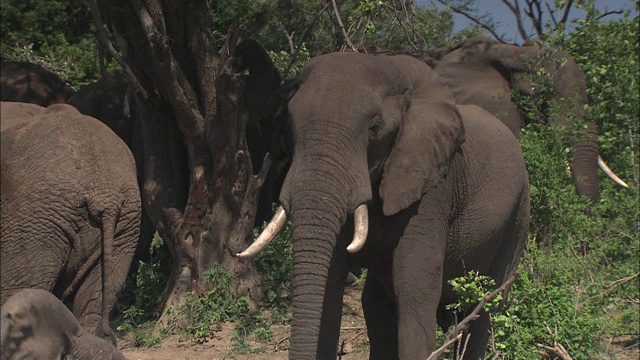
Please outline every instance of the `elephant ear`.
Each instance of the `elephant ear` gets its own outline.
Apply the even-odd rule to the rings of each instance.
[[[414,100],[405,117],[404,125],[386,162],[380,187],[380,195],[383,200],[383,210],[385,215],[392,215],[405,208],[420,199],[422,195],[435,186],[446,176],[452,159],[459,147],[464,141],[464,129],[461,117],[455,105],[446,101],[428,102]]]

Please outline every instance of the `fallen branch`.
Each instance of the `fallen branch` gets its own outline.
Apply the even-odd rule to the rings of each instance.
[[[628,282],[640,277],[640,272],[633,275],[625,278],[619,279],[605,286],[606,289],[610,289]]]
[[[573,359],[564,347],[556,342],[553,347],[541,344],[536,344],[537,347],[542,349],[546,351],[549,351],[558,356],[560,359],[565,360],[573,360]],[[548,353],[547,356],[548,358]]]
[[[433,352],[431,354],[427,359],[428,360],[437,360],[449,347],[462,338],[463,334],[459,333],[458,335],[444,343],[441,347],[437,349]]]
[[[482,300],[478,304],[471,313],[467,316],[458,324],[454,328],[450,333],[448,337],[448,341],[430,355],[427,360],[437,360],[446,350],[446,349],[461,339],[470,322],[478,318],[480,311],[482,311],[487,302],[488,302],[495,298],[498,294],[507,290],[513,283],[518,275],[518,271],[515,271],[513,275],[508,279],[499,287],[492,292],[484,296]]]
[[[482,311],[487,302],[488,302],[495,298],[499,293],[503,292],[509,288],[513,283],[518,275],[518,271],[515,271],[513,275],[498,288],[489,294],[485,295],[478,305],[474,309],[473,311],[458,324],[454,328],[451,332],[448,338],[451,339],[457,336],[457,334],[463,332],[467,328],[469,323],[474,320],[479,316],[480,311]]]

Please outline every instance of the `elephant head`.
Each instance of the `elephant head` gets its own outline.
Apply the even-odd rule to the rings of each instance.
[[[7,101],[33,103],[45,107],[57,103],[63,103],[76,93],[74,89],[55,74],[39,65],[26,62],[16,61],[7,61],[3,60],[1,64],[0,75],[1,94],[0,101]]]
[[[530,41],[524,46],[503,44],[483,36],[477,36],[469,39],[459,47],[436,52],[431,64],[452,91],[457,103],[478,105],[500,119],[517,137],[528,120],[511,95],[512,89],[528,96],[541,96],[537,90],[542,87],[531,81],[532,75],[542,69],[546,70],[552,81],[551,95],[544,102],[555,101],[558,109],[556,118],[549,120],[554,123],[562,123],[570,129],[581,121],[585,121],[586,131],[574,138],[571,167],[578,194],[587,196],[593,202],[599,201],[599,193],[596,168],[600,166],[604,172],[621,186],[627,185],[613,173],[599,155],[596,126],[594,121],[584,120],[588,115],[584,107],[588,103],[585,76],[567,51],[552,52],[538,42]]]
[[[410,56],[375,56],[356,53],[333,53],[313,58],[303,68],[296,85],[295,93],[289,102],[292,130],[295,141],[293,161],[280,194],[282,209],[276,216],[273,227],[267,227],[265,233],[274,233],[288,214],[293,223],[294,278],[293,283],[293,312],[290,359],[335,358],[338,339],[345,279],[350,261],[347,253],[360,251],[367,236],[367,205],[382,207],[383,216],[393,216],[419,200],[424,193],[441,182],[449,170],[450,161],[464,140],[464,129],[458,109],[450,102],[451,94],[429,67]],[[263,245],[264,234],[252,246],[238,256],[250,256]]]
[[[71,358],[80,360],[119,359],[124,359],[122,353],[115,347],[103,339],[88,333],[60,300],[47,291],[38,289],[24,289],[10,297],[3,305],[0,317],[0,338],[1,360],[10,359],[26,358],[36,360],[43,360]]]

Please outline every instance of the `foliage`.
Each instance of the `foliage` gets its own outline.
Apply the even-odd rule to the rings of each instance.
[[[640,113],[640,105],[638,101],[640,89],[639,57],[640,53],[638,45],[639,21],[637,16],[633,18],[625,18],[618,21],[602,22],[582,20],[578,21],[575,31],[564,41],[564,45],[571,53],[586,76],[590,103],[590,116],[598,123],[600,150],[611,167],[624,179],[629,179],[637,184],[639,178],[638,145],[638,117]],[[597,16],[597,12],[593,10],[592,16]]]
[[[0,27],[0,49],[3,58],[37,63],[57,74],[74,87],[89,83],[98,78],[96,41],[91,32],[92,24],[88,1],[82,0],[45,0],[29,1],[3,0],[0,4],[0,14],[1,18]]]
[[[600,182],[601,201],[590,207],[588,200],[576,195],[570,174],[566,166],[570,153],[569,144],[579,127],[573,129],[532,123],[523,133],[521,141],[529,173],[532,203],[531,220],[531,237],[526,255],[520,267],[520,276],[514,286],[507,312],[517,318],[498,337],[504,357],[516,359],[535,359],[536,344],[552,345],[556,342],[563,345],[575,360],[603,356],[602,342],[612,340],[621,335],[630,335],[638,339],[638,291],[638,243],[637,239],[638,203],[638,160],[637,153],[638,115],[638,20],[626,18],[616,22],[579,21],[575,30],[568,37],[558,33],[549,40],[553,46],[566,46],[586,75],[589,98],[589,116],[596,121],[600,135],[601,153],[623,178],[629,180],[631,188],[624,191],[603,177]]]
[[[169,278],[171,266],[171,257],[161,237],[156,232],[153,239],[150,251],[151,259],[149,263],[140,261],[139,265],[138,272],[129,276],[126,281],[124,289],[118,300],[117,307],[119,311],[122,324],[118,328],[119,331],[131,331],[147,323],[155,321],[159,315],[160,303],[162,299],[163,292]]]
[[[283,321],[288,322],[288,315],[285,315],[292,298],[293,258],[291,227],[291,223],[287,221],[287,224],[278,236],[271,242],[269,246],[262,251],[255,261],[258,269],[265,278],[265,283],[263,288],[265,296],[264,299],[264,305],[269,308],[286,316]]]
[[[466,276],[452,279],[448,281],[454,291],[458,297],[458,302],[446,305],[446,310],[465,311],[473,310],[476,304],[480,302],[486,294],[491,293],[496,284],[493,278],[478,273],[474,271],[469,271]],[[502,294],[499,294],[484,305],[485,312],[497,308],[502,300]]]
[[[177,308],[170,317],[170,325],[182,336],[196,342],[206,341],[213,333],[221,323],[237,321],[240,316],[248,312],[250,301],[248,295],[236,299],[233,295],[233,278],[222,265],[217,264],[203,273],[203,285],[209,289],[199,297],[192,291],[186,294],[184,303]]]
[[[303,42],[300,47],[296,57],[285,51],[273,52],[275,51],[269,51],[270,58],[278,70],[285,80],[292,80],[296,78],[303,66],[311,57],[309,52],[306,48],[306,46]]]
[[[640,218],[638,208],[638,160],[637,151],[639,124],[638,18],[607,22],[596,21],[599,15],[594,9],[588,7],[587,20],[578,20],[572,33],[556,33],[548,37],[551,47],[568,49],[586,76],[589,96],[588,121],[594,119],[597,123],[601,153],[607,161],[630,185],[630,189],[622,189],[602,175],[600,181],[601,200],[592,206],[586,198],[577,195],[568,166],[571,154],[571,141],[584,129],[581,122],[570,128],[533,121],[521,133],[521,144],[529,173],[531,198],[531,223],[528,247],[519,269],[520,273],[507,300],[507,306],[502,313],[492,315],[492,337],[487,358],[497,356],[507,359],[540,359],[538,344],[552,346],[557,343],[565,347],[573,359],[605,358],[607,349],[603,345],[624,338],[638,339],[639,308],[638,237]],[[555,108],[542,99],[548,98],[549,82],[538,82],[542,95],[522,103],[530,118],[539,119],[554,115]]]

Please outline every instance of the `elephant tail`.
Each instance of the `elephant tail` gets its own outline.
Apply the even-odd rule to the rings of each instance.
[[[109,319],[110,307],[113,302],[116,295],[113,282],[110,277],[116,269],[113,268],[113,256],[116,226],[120,211],[116,208],[107,208],[102,215],[102,300],[101,319],[102,331],[105,337],[112,336],[109,324]]]

